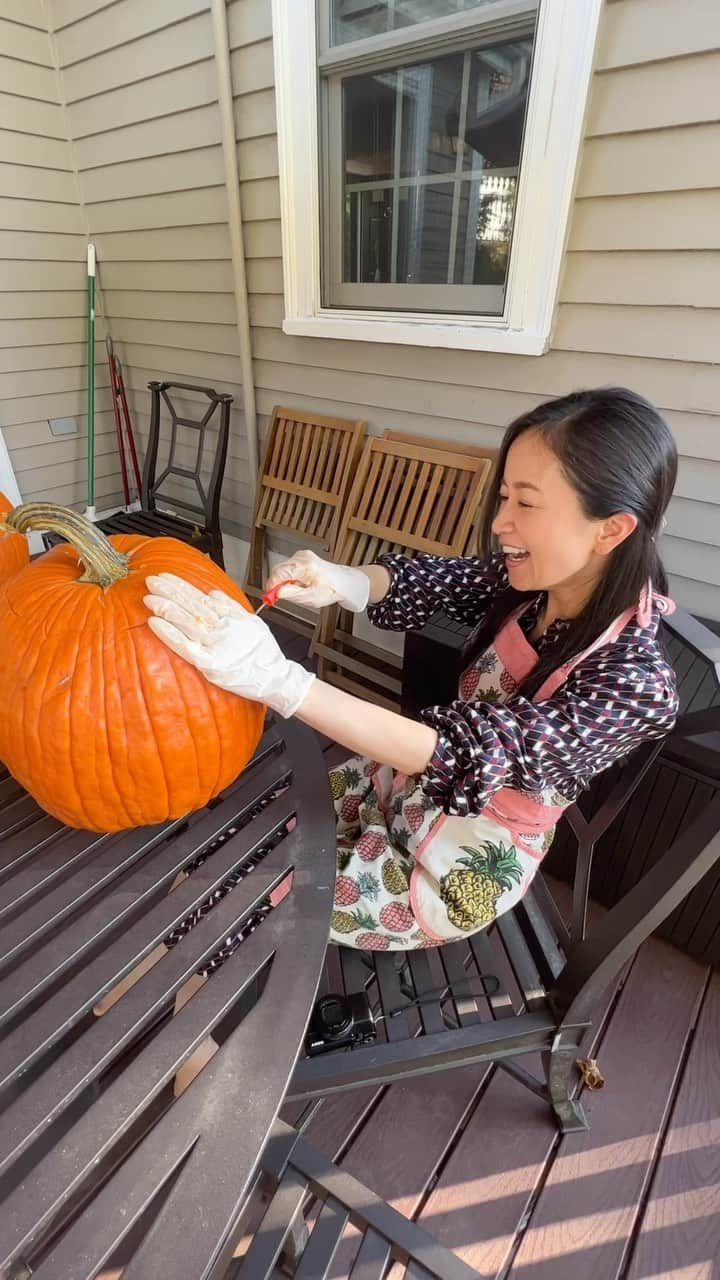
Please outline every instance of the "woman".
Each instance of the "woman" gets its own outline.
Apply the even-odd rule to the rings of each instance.
[[[373,624],[397,630],[422,626],[439,607],[456,620],[480,625],[476,656],[461,678],[456,702],[427,708],[418,723],[331,687],[284,657],[267,625],[218,592],[204,595],[168,574],[148,579],[150,625],[159,637],[221,688],[265,702],[282,716],[294,715],[356,753],[330,779],[338,820],[338,868],[331,940],[368,949],[407,949],[469,936],[515,905],[526,890],[550,844],[556,821],[592,778],[647,740],[668,733],[678,709],[673,675],[663,658],[657,638],[659,615],[671,608],[656,543],[676,478],[677,456],[670,430],[651,404],[624,388],[580,392],[546,403],[514,422],[505,433],[485,517],[480,558],[388,557],[363,569],[333,565],[306,551],[275,567],[267,585],[293,579],[280,595],[318,609],[335,602],[358,613],[366,607]]]

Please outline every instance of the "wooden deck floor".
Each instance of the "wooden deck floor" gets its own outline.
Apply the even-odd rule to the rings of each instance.
[[[546,1106],[500,1069],[463,1068],[377,1089],[365,1089],[326,1100],[307,1131],[314,1144],[403,1212],[420,1223],[490,1280],[720,1280],[720,977],[659,939],[650,939],[607,995],[585,1053],[597,1056],[606,1081],[604,1090],[583,1093],[591,1131],[560,1138]],[[353,1252],[351,1232],[328,1280],[346,1276]],[[284,648],[300,658],[302,645],[282,631]],[[338,747],[327,754],[336,763]]]

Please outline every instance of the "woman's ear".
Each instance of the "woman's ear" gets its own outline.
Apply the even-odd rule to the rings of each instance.
[[[608,555],[634,532],[638,524],[638,518],[629,512],[618,512],[602,521],[596,541],[595,549],[596,553],[602,556]]]

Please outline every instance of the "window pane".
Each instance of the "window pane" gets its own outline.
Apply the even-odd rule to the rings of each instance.
[[[401,176],[440,174],[455,171],[457,164],[457,150],[455,143],[458,96],[462,83],[465,54],[461,53],[437,59],[433,62],[406,68],[400,73],[401,146],[399,171]]]
[[[357,76],[346,80],[343,86],[344,166],[346,183],[374,181],[379,178],[392,178],[394,167],[394,152],[398,73],[391,71],[369,76]]]
[[[332,0],[332,43],[338,45],[408,27],[430,20],[472,11],[492,2],[492,0]]]
[[[357,191],[346,194],[344,216],[344,279],[356,283],[381,283],[391,279],[391,270],[393,192],[389,189],[378,189]]]
[[[478,180],[471,180],[461,184],[458,209],[453,283],[471,285],[505,284],[515,203],[516,177],[497,177],[489,175]]]
[[[398,201],[398,239],[396,280],[401,283],[416,284],[446,284],[448,280],[448,260],[453,203],[454,184],[448,183],[435,186],[426,185],[401,188]]]
[[[343,282],[391,285],[501,286],[506,283],[531,62],[532,39],[528,37],[431,59],[421,64],[348,77],[342,79],[344,196],[341,258]],[[471,294],[466,307],[474,309]]]
[[[532,41],[525,39],[475,51],[470,54],[470,70],[466,111],[462,122],[458,111],[458,146],[463,148],[463,167],[474,169],[503,168],[517,166],[520,156],[531,64]]]

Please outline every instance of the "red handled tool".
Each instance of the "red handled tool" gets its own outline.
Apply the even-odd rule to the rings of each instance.
[[[129,510],[130,498],[129,473],[125,453],[124,431],[127,437],[127,445],[133,472],[138,501],[141,501],[142,481],[131,419],[129,413],[121,362],[114,352],[112,339],[109,335],[105,338],[110,378],[110,384],[121,468],[125,506]]]
[[[123,492],[125,509],[129,511],[130,503],[130,494],[122,426],[115,379],[115,370],[111,339],[108,335],[106,339],[106,344],[116,435],[121,468]]]
[[[287,585],[295,584],[298,581],[294,579],[288,579],[282,581],[276,585],[264,592],[262,596],[262,602],[256,611],[256,616],[260,614],[266,607],[273,607],[277,602],[281,589]]]

